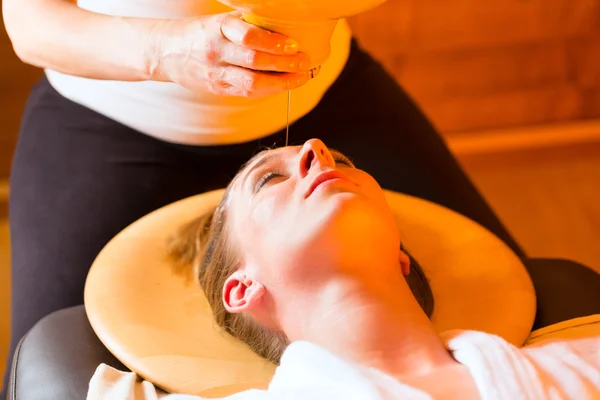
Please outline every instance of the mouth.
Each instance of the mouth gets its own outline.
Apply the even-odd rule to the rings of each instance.
[[[308,198],[318,187],[327,182],[335,180],[341,180],[353,183],[355,183],[349,179],[342,173],[336,170],[329,170],[331,171],[324,172],[320,174],[314,179],[305,195],[305,198]]]

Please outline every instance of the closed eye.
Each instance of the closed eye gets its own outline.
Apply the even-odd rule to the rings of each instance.
[[[337,152],[335,152],[331,155],[333,155],[333,158],[336,163],[336,164],[340,163],[352,168],[355,168],[354,164],[348,158],[342,154]]]
[[[284,176],[284,173],[279,170],[275,170],[264,173],[256,183],[253,190],[254,193],[257,193],[266,185],[273,179]],[[342,154],[338,152],[333,152],[332,155],[334,160],[336,164],[342,164],[346,166],[351,168],[355,168],[354,164],[347,157]]]
[[[261,177],[256,183],[253,191],[256,193],[264,186],[270,181],[275,178],[284,176],[283,175],[283,174],[277,171],[270,171],[261,176]]]

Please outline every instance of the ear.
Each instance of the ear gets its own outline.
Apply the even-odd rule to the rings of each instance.
[[[263,298],[265,293],[265,287],[259,282],[247,277],[243,272],[238,270],[231,275],[225,282],[223,290],[223,302],[227,311],[231,313],[239,313],[249,311],[259,305]]]
[[[410,257],[402,250],[400,250],[399,259],[401,266],[402,275],[407,276],[410,274]]]

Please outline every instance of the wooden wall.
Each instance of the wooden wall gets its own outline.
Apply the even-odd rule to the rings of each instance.
[[[21,114],[30,88],[33,83],[38,80],[41,75],[41,71],[35,68],[23,64],[14,54],[11,44],[2,24],[0,27],[0,179],[6,179],[9,173],[13,150],[15,145],[19,127]],[[0,203],[0,215],[5,213],[5,204]]]
[[[390,69],[395,76],[419,102],[444,133],[598,117],[600,113],[600,0],[391,0],[378,8],[354,18],[352,22],[355,31],[363,44]]]
[[[390,0],[382,6],[352,19],[351,23],[362,44],[381,60],[422,106],[442,132],[448,136],[465,131],[594,118],[600,115],[600,0]],[[6,34],[2,29],[0,36],[0,177],[7,177],[21,112],[29,88],[39,75],[39,71],[21,64],[13,54]]]

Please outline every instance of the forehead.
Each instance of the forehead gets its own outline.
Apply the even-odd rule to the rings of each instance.
[[[239,190],[241,185],[253,171],[268,163],[273,160],[292,157],[299,152],[300,146],[287,146],[287,147],[265,150],[253,156],[238,172],[232,181],[229,188],[229,198],[235,191]]]
[[[250,159],[237,175],[236,180],[241,180],[242,181],[255,170],[272,161],[290,158],[298,154],[301,147],[299,146],[288,146],[286,147],[262,151]]]
[[[257,154],[250,160],[246,164],[243,169],[248,172],[262,165],[263,165],[271,159],[278,158],[285,158],[292,157],[298,154],[302,146],[287,146],[280,148],[265,150]]]
[[[301,146],[287,146],[287,147],[265,150],[252,157],[240,170],[231,182],[227,191],[225,202],[225,206],[231,214],[233,211],[232,204],[241,192],[243,183],[253,171],[268,163],[272,160],[290,158],[298,154]]]

